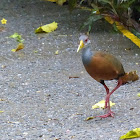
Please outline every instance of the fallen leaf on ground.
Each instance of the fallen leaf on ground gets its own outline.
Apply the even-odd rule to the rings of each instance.
[[[54,22],[53,23],[47,24],[40,27],[35,30],[35,33],[39,33],[46,32],[47,33],[52,32],[57,29],[58,25],[58,23]]]
[[[57,4],[60,5],[64,5],[62,4],[66,2],[66,0],[57,0]]]
[[[57,50],[56,52],[55,50],[55,55],[58,55],[59,54],[59,50]]]
[[[10,51],[14,52],[18,51],[24,48],[24,44],[23,43],[19,43],[16,49],[13,49]]]
[[[55,2],[59,5],[63,5],[64,2],[66,2],[66,0],[48,0],[46,1]]]
[[[72,94],[75,94],[77,96],[81,95],[80,94],[76,92],[72,92]]]
[[[1,68],[6,68],[6,65],[2,65]]]
[[[9,37],[15,39],[16,39],[17,42],[21,43],[25,40],[21,38],[23,37],[19,34],[17,33],[16,33],[15,33]]]
[[[100,108],[104,109],[105,107],[105,100],[103,100],[99,102],[92,106],[92,109]],[[111,107],[116,104],[114,102],[113,104],[110,100],[110,107]]]
[[[3,113],[5,111],[0,111],[0,113]]]
[[[130,51],[131,50],[130,46],[129,48],[125,48],[126,51]]]
[[[16,122],[7,121],[7,123],[17,124],[21,123],[17,121],[18,122],[14,121]]]
[[[38,53],[38,50],[35,50],[32,52],[37,53]]]
[[[0,32],[6,31],[4,30],[7,28],[3,27],[0,27]]]
[[[131,109],[130,107],[130,110],[134,110],[133,106]]]
[[[140,93],[139,93],[136,95],[140,97]]]
[[[136,128],[130,131],[124,135],[119,138],[121,139],[129,139],[136,138],[140,137],[140,128]]]
[[[69,79],[74,78],[80,78],[77,76],[69,76]]]
[[[88,117],[84,120],[87,121],[95,118],[97,117],[91,116],[93,117]]]
[[[14,33],[14,34],[9,37],[11,38],[21,38],[21,35],[17,33]]]
[[[48,1],[53,2],[57,2],[57,0],[45,0]]]

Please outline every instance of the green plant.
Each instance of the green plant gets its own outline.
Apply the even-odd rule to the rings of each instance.
[[[136,12],[137,10],[139,16],[140,14],[140,1],[138,0],[87,0],[87,5],[91,7],[92,10],[91,14],[87,20],[83,25],[82,28],[85,28],[83,27],[88,26],[88,30],[90,31],[92,27],[92,24],[98,20],[102,19],[105,16],[111,17],[113,20],[121,22],[124,26],[131,30],[132,29],[136,31],[134,32],[140,32],[139,30],[140,30],[139,20],[140,16],[136,22],[135,16],[134,15],[133,17],[135,10]],[[74,8],[74,7],[78,2],[81,6],[84,2],[85,5],[85,0],[79,0],[81,1],[75,0],[69,0],[69,7]],[[113,25],[114,27],[115,29],[115,25]]]

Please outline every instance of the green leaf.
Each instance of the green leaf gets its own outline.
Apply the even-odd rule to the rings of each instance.
[[[77,3],[77,0],[69,0],[68,2],[69,10],[72,11],[75,7]]]
[[[139,13],[140,11],[140,6],[135,6],[135,8],[136,8]]]
[[[14,33],[14,34],[9,37],[12,38],[18,38],[16,37],[21,38],[21,35],[17,33]]]
[[[122,2],[119,6],[119,7],[127,9],[133,4],[131,3],[133,3],[137,0],[127,0],[129,1]]]
[[[22,39],[21,35],[17,33],[15,33],[9,37],[17,40],[16,41],[21,43],[25,40],[23,39]]]
[[[103,2],[111,5],[111,1],[109,0],[98,0],[99,2]]]
[[[81,27],[81,29],[82,29],[87,26],[88,26],[88,31],[91,31],[93,23],[97,21],[98,20],[102,19],[103,17],[104,16],[93,14],[87,19],[86,23],[85,21],[84,23]]]
[[[140,33],[135,30],[136,29],[131,29],[132,33],[135,34],[139,39],[140,37]]]
[[[119,31],[118,28],[117,28],[115,23],[113,23],[113,25],[114,31],[118,32]]]
[[[124,135],[119,138],[121,139],[129,139],[136,138],[140,137],[140,128],[135,128],[137,129],[134,129],[130,131]]]

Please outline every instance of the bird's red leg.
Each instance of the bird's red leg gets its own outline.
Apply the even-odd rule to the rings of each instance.
[[[107,95],[106,94],[106,98],[109,93],[109,89],[106,85],[104,81],[105,80],[101,80],[101,82],[100,82],[104,87],[106,91]],[[107,100],[105,100],[105,109],[106,109],[108,105],[107,104]]]
[[[105,118],[111,116],[112,118],[114,113],[111,111],[110,106],[109,99],[112,93],[119,88],[122,84],[122,79],[119,79],[118,82],[117,86],[109,93],[106,95],[106,100],[105,104],[108,104],[108,113],[104,115],[99,116],[95,116],[98,117]],[[104,87],[105,87],[105,86],[104,85]]]
[[[104,85],[103,85],[106,90],[107,95],[105,96],[107,97],[109,93],[109,89],[104,82]],[[108,103],[106,99],[105,102],[105,109],[106,109],[108,105],[106,104]]]

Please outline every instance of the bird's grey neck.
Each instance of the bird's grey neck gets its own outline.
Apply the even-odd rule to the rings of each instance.
[[[85,48],[84,48],[82,52],[82,60],[84,65],[88,65],[91,61],[93,54],[91,51],[90,47],[89,46]]]

